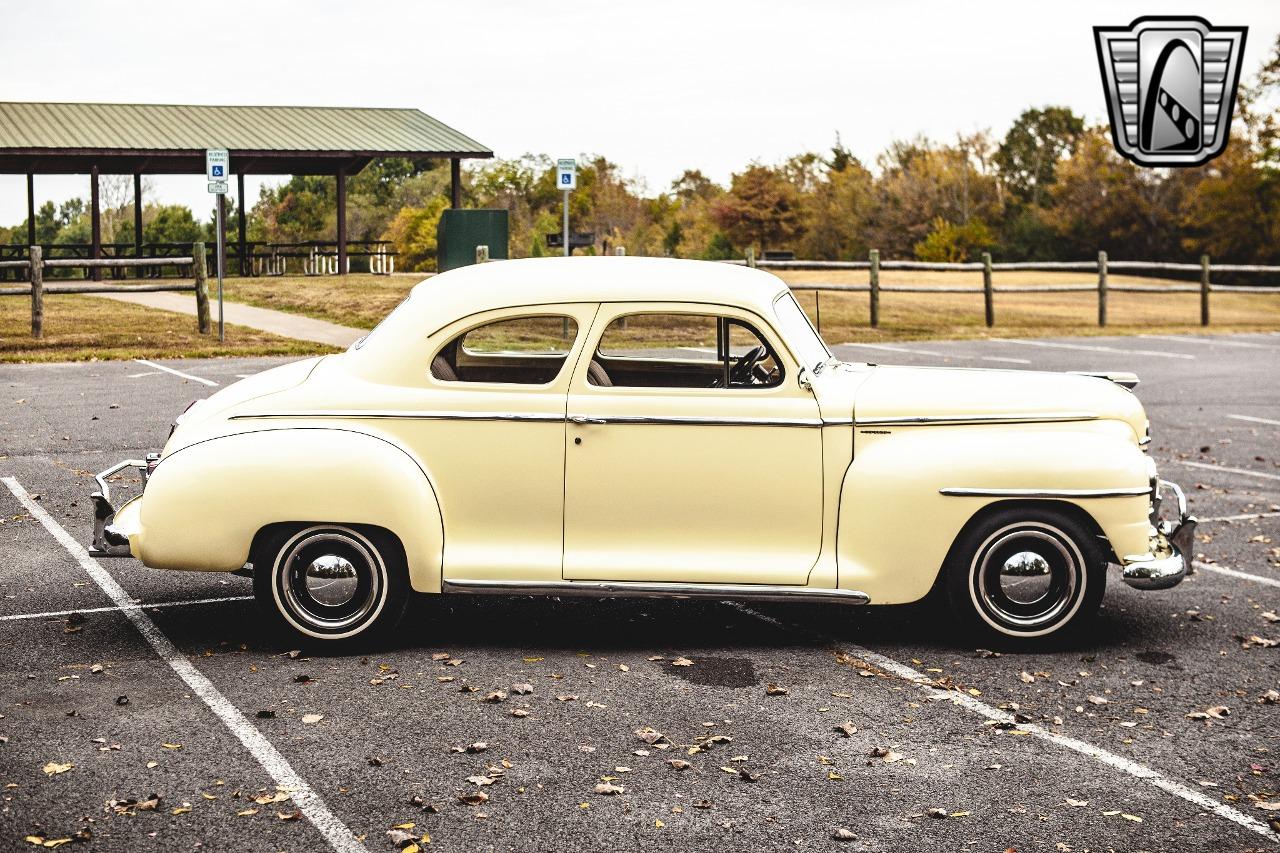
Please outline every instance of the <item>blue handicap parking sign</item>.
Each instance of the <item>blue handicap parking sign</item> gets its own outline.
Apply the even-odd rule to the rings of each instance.
[[[567,173],[561,173],[561,183],[566,185],[571,183],[572,178],[571,174]]]
[[[224,177],[224,167],[221,165],[212,165],[212,177]]]

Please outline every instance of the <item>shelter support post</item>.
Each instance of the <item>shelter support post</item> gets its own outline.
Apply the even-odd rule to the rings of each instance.
[[[134,259],[141,259],[143,239],[142,230],[142,178],[141,173],[135,173],[133,177],[134,188]],[[144,277],[144,268],[140,266],[135,268],[135,277],[140,278]]]
[[[461,159],[456,157],[450,159],[451,177],[451,207],[456,209],[461,207],[461,182],[460,167]]]
[[[241,172],[237,177],[238,244],[239,273],[242,278],[251,275],[251,264],[247,254],[246,227],[245,192],[244,176]]]
[[[34,176],[31,172],[26,175],[27,181],[27,245],[30,247],[36,245],[36,231],[34,197]]]
[[[345,167],[339,167],[336,176],[337,224],[337,274],[344,277],[348,273],[347,232],[346,214],[347,176]]]
[[[91,170],[91,257],[95,260],[101,259],[101,227],[99,181],[99,167],[95,164]],[[101,268],[96,266],[90,270],[92,281],[101,281]]]

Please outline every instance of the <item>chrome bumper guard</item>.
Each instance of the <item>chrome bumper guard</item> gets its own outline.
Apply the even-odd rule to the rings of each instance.
[[[1153,499],[1152,516],[1153,529],[1150,553],[1125,557],[1121,577],[1132,588],[1144,590],[1159,590],[1171,588],[1181,582],[1189,572],[1197,518],[1189,514],[1185,496],[1178,484],[1158,479]],[[1178,519],[1176,523],[1159,518],[1162,488],[1167,488],[1173,492],[1177,503]]]
[[[116,509],[111,502],[110,491],[107,479],[123,470],[130,468],[138,468],[142,476],[144,490],[151,469],[159,458],[158,454],[149,454],[146,460],[124,460],[96,475],[94,479],[98,486],[98,490],[90,495],[94,508],[94,523],[93,538],[89,551],[89,555],[97,558],[108,557],[132,557],[128,537],[116,530],[111,525]]]

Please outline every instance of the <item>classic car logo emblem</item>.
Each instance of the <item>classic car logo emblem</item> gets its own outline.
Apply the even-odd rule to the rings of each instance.
[[[1114,144],[1121,154],[1139,165],[1157,167],[1198,166],[1221,154],[1227,144],[1247,27],[1214,27],[1200,17],[1140,17],[1128,27],[1094,27],[1096,46],[1107,101]]]

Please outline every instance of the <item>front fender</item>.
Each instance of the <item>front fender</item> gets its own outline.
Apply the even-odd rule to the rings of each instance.
[[[327,522],[375,525],[392,531],[404,545],[412,588],[426,592],[439,592],[443,549],[443,525],[435,491],[423,467],[407,451],[383,438],[345,428],[270,428],[209,439],[175,450],[154,469],[140,502],[129,539],[132,552],[149,567],[230,572],[246,564],[255,534],[266,525],[282,522]]]
[[[1134,443],[1129,426],[1112,420],[1087,423],[1002,426],[973,425],[900,427],[883,434],[858,431],[856,453],[842,487],[837,545],[839,586],[866,592],[874,603],[904,603],[919,600],[929,592],[951,546],[966,523],[985,507],[1008,499],[994,496],[955,497],[939,494],[942,488],[1081,490],[1148,487],[1150,475],[1148,461]],[[1065,499],[1093,518],[1117,555],[1147,551],[1149,497],[1143,496]]]

